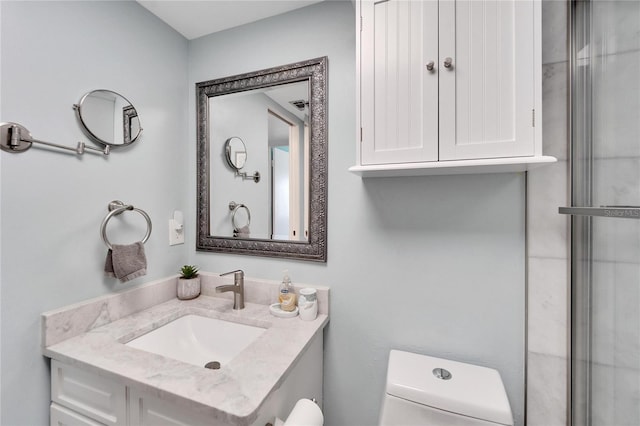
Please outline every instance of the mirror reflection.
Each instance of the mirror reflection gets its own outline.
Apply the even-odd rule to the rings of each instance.
[[[302,241],[306,241],[308,233],[308,208],[305,203],[308,198],[308,162],[309,140],[308,126],[309,120],[309,82],[308,80],[209,98],[209,110],[211,161],[211,235],[228,237]],[[245,226],[240,234],[230,215],[239,213],[227,211],[230,201],[228,193],[252,214],[251,227]],[[231,176],[223,167],[215,167],[223,162],[238,171],[244,167],[257,170],[266,178],[253,185]],[[220,152],[224,152],[224,161],[220,159]],[[226,191],[220,191],[221,185]]]
[[[125,97],[113,91],[101,89],[92,91],[84,95],[78,104],[74,105],[80,121],[86,134],[94,141],[104,145],[117,146],[129,145],[138,138],[142,130],[136,109]]]
[[[245,145],[241,138],[237,137],[231,137],[225,142],[225,146],[226,158],[227,162],[231,167],[237,171],[241,170],[243,168],[246,161],[247,154]]]
[[[327,57],[322,57],[248,73],[196,83],[198,162],[197,178],[198,208],[198,224],[196,248],[200,250],[298,259],[325,262],[327,253],[326,238],[327,202]],[[245,170],[256,170],[250,175]]]

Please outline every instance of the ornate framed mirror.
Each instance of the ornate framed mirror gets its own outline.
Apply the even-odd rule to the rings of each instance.
[[[323,57],[249,73],[196,83],[197,117],[197,250],[299,259],[326,262],[327,208],[327,58]],[[232,220],[234,211],[229,207],[231,202],[242,205],[251,216],[251,223],[239,233]],[[229,173],[230,169],[238,172],[236,161],[264,177],[249,184],[244,173]],[[230,137],[243,140],[242,150],[235,149],[230,160]]]

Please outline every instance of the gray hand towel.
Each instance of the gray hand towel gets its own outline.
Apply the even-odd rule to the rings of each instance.
[[[147,264],[143,242],[137,242],[129,245],[122,245],[112,244],[113,249],[108,250],[105,265],[105,275],[118,278],[121,282],[125,282],[141,276],[146,275],[146,270]]]
[[[242,227],[234,230],[234,237],[239,238],[250,238],[250,229],[248,225],[246,225]]]

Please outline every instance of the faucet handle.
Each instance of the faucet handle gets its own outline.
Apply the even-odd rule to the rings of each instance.
[[[237,270],[236,270],[220,274],[220,276],[224,276],[232,274],[240,274],[238,275],[242,278],[244,275],[244,274],[243,270],[239,269]]]

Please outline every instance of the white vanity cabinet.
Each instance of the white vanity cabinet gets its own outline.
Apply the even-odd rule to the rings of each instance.
[[[96,373],[52,359],[51,364],[51,391],[50,426],[172,426],[203,426],[207,425],[226,426],[236,426],[240,424],[247,426],[261,426],[274,422],[275,416],[285,420],[299,398],[314,398],[322,408],[323,368],[323,336],[321,332],[310,340],[307,346],[276,388],[272,389],[261,405],[253,421],[245,423],[219,421],[200,412],[195,409],[196,403],[171,400],[161,397],[156,391],[140,391],[137,386],[127,381]]]
[[[64,398],[52,403],[50,409],[50,426],[100,426],[111,425],[134,426],[195,426],[212,424],[211,421],[184,407],[122,385],[113,393],[112,380],[82,372],[82,377],[78,380],[72,379],[70,383],[85,397],[70,399]],[[118,410],[110,410],[108,405],[103,402],[109,399],[124,403]],[[71,370],[80,371],[67,365],[56,363],[58,369],[67,371]]]
[[[129,425],[142,426],[156,426],[160,425],[167,426],[185,426],[190,425],[194,426],[212,424],[207,419],[187,409],[148,394],[141,393],[131,389],[129,397],[130,405],[130,410]]]
[[[125,385],[109,378],[100,376],[75,367],[52,360],[51,365],[51,416],[50,421],[51,425],[94,425],[98,424],[111,426],[126,425],[127,409],[127,398]]]
[[[357,5],[357,114],[358,164],[349,170],[364,176],[377,176],[376,172],[385,171],[392,176],[394,170],[405,170],[397,174],[429,174],[429,168],[446,174],[442,169],[487,166],[504,166],[533,163],[554,162],[554,157],[542,157],[540,115],[541,101],[540,0],[392,0],[384,1],[358,0]]]
[[[124,426],[193,425],[204,425],[209,423],[205,418],[178,405],[136,390],[109,378],[90,373],[52,359],[52,403],[50,409],[50,425],[55,426],[71,425],[94,426],[104,425],[113,426],[120,425]]]
[[[100,423],[93,420],[74,411],[54,403],[52,403],[50,407],[50,424],[57,426],[103,426],[103,423]]]

